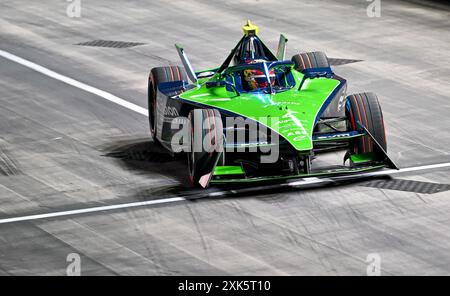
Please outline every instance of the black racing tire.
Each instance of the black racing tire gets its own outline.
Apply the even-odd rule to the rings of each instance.
[[[148,84],[148,113],[149,125],[151,137],[154,142],[158,142],[156,138],[155,131],[156,110],[155,107],[156,106],[157,86],[159,83],[168,82],[178,81],[182,80],[186,81],[188,80],[187,75],[183,67],[175,66],[165,66],[163,67],[158,67],[152,68],[149,75]]]
[[[385,129],[382,111],[377,96],[373,93],[367,92],[349,95],[346,99],[346,117],[347,115],[350,130],[364,131],[357,123],[358,121],[363,124],[387,153],[387,145]],[[384,159],[384,154],[369,136],[364,136],[359,138],[358,138],[351,143],[349,152],[352,154],[374,153],[377,159]]]
[[[194,185],[198,185],[201,177],[211,172],[216,164],[218,153],[224,153],[223,148],[223,125],[221,116],[218,110],[214,109],[192,109],[188,116],[191,126],[191,143],[190,150],[187,154],[188,162],[189,180]]]
[[[323,52],[308,52],[306,53],[302,53],[294,55],[291,60],[293,61],[295,65],[295,69],[300,72],[303,72],[304,70],[316,68],[326,68],[330,67],[330,65],[327,57],[325,53]]]

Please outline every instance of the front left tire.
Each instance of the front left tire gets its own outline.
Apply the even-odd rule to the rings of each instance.
[[[223,125],[220,113],[215,109],[193,109],[189,114],[188,119],[190,122],[191,130],[190,151],[187,152],[189,180],[194,185],[200,185],[204,187],[204,178],[210,178],[210,175],[215,166],[220,159],[220,156],[224,153],[223,148]]]

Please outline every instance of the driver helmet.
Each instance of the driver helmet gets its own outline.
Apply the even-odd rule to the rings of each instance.
[[[250,91],[251,90],[255,90],[268,87],[268,82],[264,73],[264,72],[258,69],[245,69],[244,72],[244,82]],[[275,81],[275,73],[273,69],[269,71],[269,76],[271,85],[274,85]]]

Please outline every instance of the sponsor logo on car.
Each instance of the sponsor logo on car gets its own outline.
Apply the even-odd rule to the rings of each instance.
[[[349,137],[352,135],[349,133],[341,133],[337,134],[331,134],[324,136],[318,136],[317,139],[321,139],[336,138]]]

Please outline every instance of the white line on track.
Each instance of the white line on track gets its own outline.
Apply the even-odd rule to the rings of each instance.
[[[165,204],[189,200],[184,197],[173,197],[171,198],[167,198],[141,202],[136,202],[121,204],[88,208],[42,214],[16,217],[0,219],[0,224],[4,224],[8,223],[43,219],[83,214],[129,208],[140,207],[152,205]],[[352,177],[359,178],[387,175],[409,172],[445,168],[450,167],[450,163],[440,163],[442,164],[425,165],[423,166],[411,167],[398,170],[387,170],[355,175]],[[306,178],[290,182],[285,185],[289,186],[296,187],[314,184],[324,184],[332,182],[339,179],[339,177],[335,178],[334,177],[328,178],[318,178],[312,177],[310,178]],[[218,197],[226,195],[239,193],[239,190],[233,190],[229,191],[224,191],[205,193],[204,197]]]
[[[0,224],[32,220],[34,220],[64,216],[76,215],[95,212],[115,210],[119,209],[137,207],[160,204],[177,202],[181,201],[185,201],[186,199],[182,197],[174,197],[172,198],[161,199],[142,202],[137,202],[122,204],[113,205],[96,207],[81,209],[65,211],[49,213],[9,218],[0,220]]]
[[[116,96],[107,92],[88,85],[58,73],[32,62],[0,49],[0,56],[34,70],[45,75],[103,98],[114,103],[148,117],[148,110]],[[172,197],[162,199],[140,202],[135,202],[129,203],[95,207],[80,209],[40,214],[0,219],[0,224],[43,219],[106,211],[121,209],[179,202],[188,200],[184,197]],[[437,164],[427,165],[405,168],[398,170],[387,170],[374,172],[370,172],[357,175],[358,178],[387,175],[410,172],[450,167],[450,162]],[[340,177],[326,178],[318,178],[312,177],[287,183],[287,185],[295,187],[304,185],[317,184],[324,184],[340,179]],[[239,191],[224,191],[208,193],[203,197],[217,197],[225,195],[228,193],[236,193]]]
[[[148,117],[148,111],[147,109],[127,101],[112,94],[76,80],[60,74],[53,71],[49,69],[27,60],[5,51],[0,50],[0,56],[34,70],[38,72],[47,76],[65,83],[101,97],[109,101],[119,105],[143,115]]]

